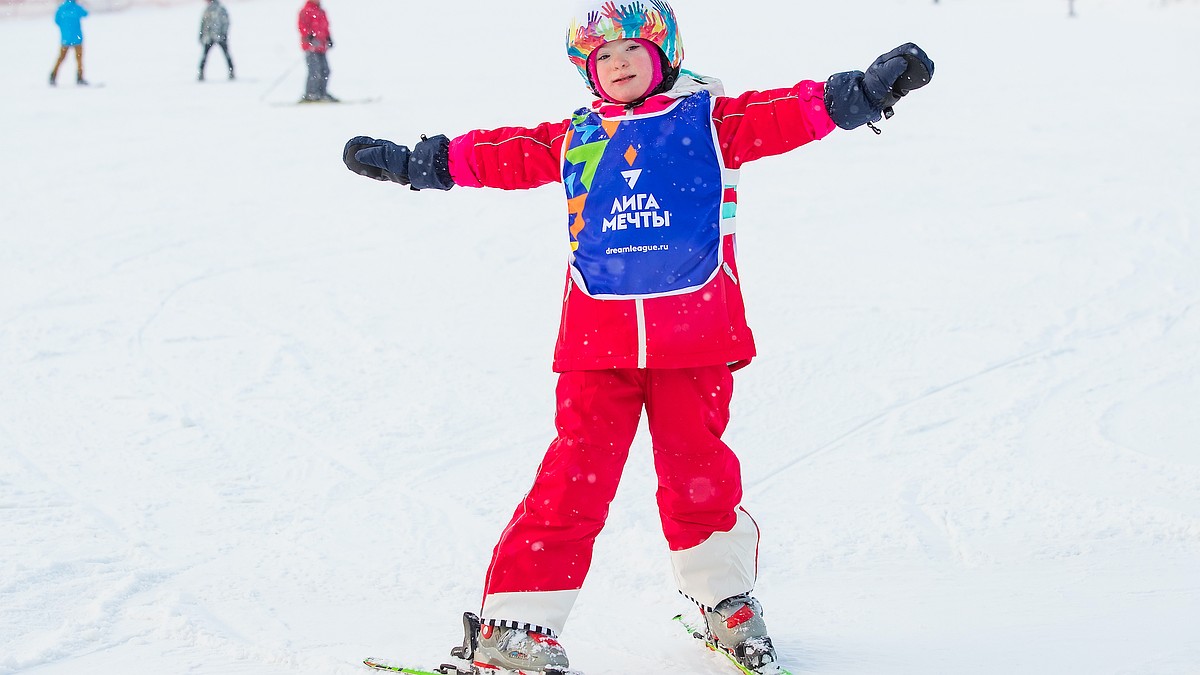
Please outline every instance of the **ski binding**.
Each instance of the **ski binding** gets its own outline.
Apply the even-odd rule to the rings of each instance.
[[[711,651],[723,656],[744,675],[793,675],[788,671],[780,666],[776,662],[768,663],[760,667],[751,669],[739,661],[737,655],[718,645],[708,638],[707,631],[698,629],[687,622],[682,615],[675,615],[674,620],[680,623],[691,637],[700,640]]]

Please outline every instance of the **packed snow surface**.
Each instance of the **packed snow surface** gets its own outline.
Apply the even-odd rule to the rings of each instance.
[[[368,654],[435,666],[460,639],[460,612],[476,609],[491,549],[554,435],[551,368],[567,247],[560,187],[515,193],[465,189],[418,193],[351,175],[339,161],[344,140],[361,133],[411,143],[421,135],[560,120],[589,98],[563,51],[565,9],[559,1],[430,3],[327,0],[333,33],[331,93],[375,105],[293,106],[304,80],[295,26],[299,0],[229,1],[238,81],[224,81],[221,54],[210,55],[207,83],[195,81],[201,3],[93,14],[84,23],[88,88],[74,87],[74,61],[47,87],[58,35],[48,15],[0,21],[0,618],[0,674],[359,674]],[[747,505],[763,531],[758,592],[785,666],[797,674],[1197,674],[1200,657],[1200,94],[1194,78],[1200,4],[1143,0],[1068,3],[1045,0],[851,0],[816,2],[680,0],[677,5],[691,69],[722,78],[732,94],[866,67],[877,55],[911,39],[938,62],[933,84],[901,101],[882,133],[850,131],[744,168],[739,209],[739,262],[760,357],[739,374],[728,441],[742,457]],[[642,431],[564,640],[575,666],[591,675],[730,672],[669,620],[689,605],[674,592],[654,503],[648,436]]]

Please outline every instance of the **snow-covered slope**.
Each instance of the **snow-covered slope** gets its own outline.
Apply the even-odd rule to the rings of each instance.
[[[553,435],[553,375],[549,370],[565,254],[559,191],[415,193],[352,176],[339,162],[343,141],[361,133],[411,142],[420,134],[562,119],[587,96],[562,51],[563,3],[422,3],[327,0],[335,38],[331,92],[347,98],[382,96],[378,105],[290,107],[303,85],[291,0],[229,2],[239,81],[223,82],[217,53],[206,84],[194,82],[200,5],[93,15],[85,21],[87,76],[104,88],[46,87],[58,40],[48,17],[0,22],[0,485],[0,673],[123,675],[147,672],[260,675],[358,673],[363,655],[402,657],[433,665],[459,640],[459,613],[476,608],[489,552]],[[689,67],[722,77],[731,93],[864,68],[879,53],[913,39],[938,62],[934,84],[903,101],[882,134],[847,132],[744,169],[739,212],[739,260],[761,356],[739,375],[729,440],[743,458],[748,506],[763,529],[759,593],[786,666],[798,674],[1192,674],[1200,671],[1200,351],[1200,97],[1194,84],[1196,3],[1078,3],[1080,18],[1066,19],[1066,4],[1031,0],[803,2],[680,0]],[[653,501],[654,479],[643,432],[564,641],[575,665],[590,675],[727,672],[667,620],[687,604],[673,592]]]

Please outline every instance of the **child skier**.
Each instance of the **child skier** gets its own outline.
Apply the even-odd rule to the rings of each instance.
[[[89,84],[84,77],[82,19],[88,16],[88,12],[74,0],[64,0],[56,10],[55,21],[60,30],[60,51],[49,78],[50,86],[56,86],[58,72],[66,57],[68,50],[74,49],[77,68],[77,85],[85,87]]]
[[[470,664],[465,672],[563,673],[569,668],[566,652],[557,640],[589,568],[595,538],[602,529],[644,407],[648,418],[658,482],[657,500],[678,590],[698,606],[706,620],[709,642],[755,672],[777,672],[776,655],[754,590],[759,529],[743,507],[739,460],[721,438],[728,421],[734,371],[750,362],[756,351],[745,317],[734,242],[738,171],[745,162],[786,152],[827,135],[837,126],[848,130],[879,120],[901,96],[929,81],[935,66],[920,48],[908,43],[880,57],[865,71],[837,73],[824,82],[806,80],[787,88],[725,96],[720,81],[682,70],[683,48],[674,10],[663,0],[594,0],[573,18],[567,37],[567,55],[597,98],[565,121],[425,138],[412,148],[360,135],[346,143],[342,160],[355,173],[420,189],[450,189],[454,185],[522,189],[562,181],[567,195],[568,270],[553,368],[558,373],[556,439],[550,444],[533,485],[498,540],[486,575],[481,615],[466,614],[464,645],[453,653]]]
[[[207,0],[207,5],[202,15],[199,36],[199,40],[202,46],[202,55],[198,70],[198,80],[203,82],[206,62],[211,48],[215,45],[220,47],[226,60],[228,71],[228,79],[233,80],[236,76],[228,45],[230,22],[228,11],[219,0]]]
[[[328,17],[319,0],[307,0],[299,13],[297,25],[308,70],[305,93],[300,102],[338,102],[337,98],[328,93],[328,83],[330,75],[327,53],[333,46]]]

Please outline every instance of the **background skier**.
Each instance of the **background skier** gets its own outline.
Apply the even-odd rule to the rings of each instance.
[[[307,0],[300,12],[298,22],[302,48],[304,52],[308,70],[305,95],[301,100],[305,102],[315,102],[319,101],[334,102],[338,100],[327,92],[330,71],[327,58],[327,51],[333,47],[328,18],[319,0]]]
[[[88,15],[87,10],[81,6],[74,0],[65,0],[57,9],[55,16],[55,21],[61,32],[61,43],[59,55],[50,75],[49,82],[51,86],[55,86],[59,69],[65,59],[69,49],[74,49],[77,66],[77,84],[85,86],[89,84],[84,77],[83,58],[83,40],[81,20]]]
[[[228,38],[230,23],[228,12],[219,0],[207,0],[207,6],[202,15],[199,37],[203,50],[199,66],[198,80],[203,81],[205,67],[209,52],[214,45],[219,46],[224,54],[228,70],[228,78],[232,81],[235,77],[234,67],[228,47]]]
[[[755,356],[754,340],[746,322],[734,242],[738,171],[745,162],[784,153],[830,134],[835,127],[851,129],[880,120],[901,96],[929,81],[934,65],[921,49],[910,43],[881,56],[866,70],[837,73],[824,82],[804,80],[790,87],[725,97],[721,81],[682,70],[683,47],[675,14],[667,2],[586,2],[567,33],[568,56],[597,99],[564,121],[425,138],[411,148],[364,136],[348,141],[342,159],[357,174],[423,189],[449,190],[453,185],[521,189],[562,181],[567,195],[568,270],[553,369],[558,372],[556,438],[549,446],[532,487],[498,540],[486,575],[481,615],[466,614],[464,646],[456,651],[473,673],[499,668],[526,673],[562,673],[570,664],[558,639],[590,566],[594,541],[604,524],[644,408],[647,414],[659,484],[658,505],[678,589],[705,617],[708,641],[754,672],[777,672],[776,653],[765,624],[762,605],[752,594],[757,576],[759,529],[743,506],[739,458],[721,439],[729,421],[734,372]]]

